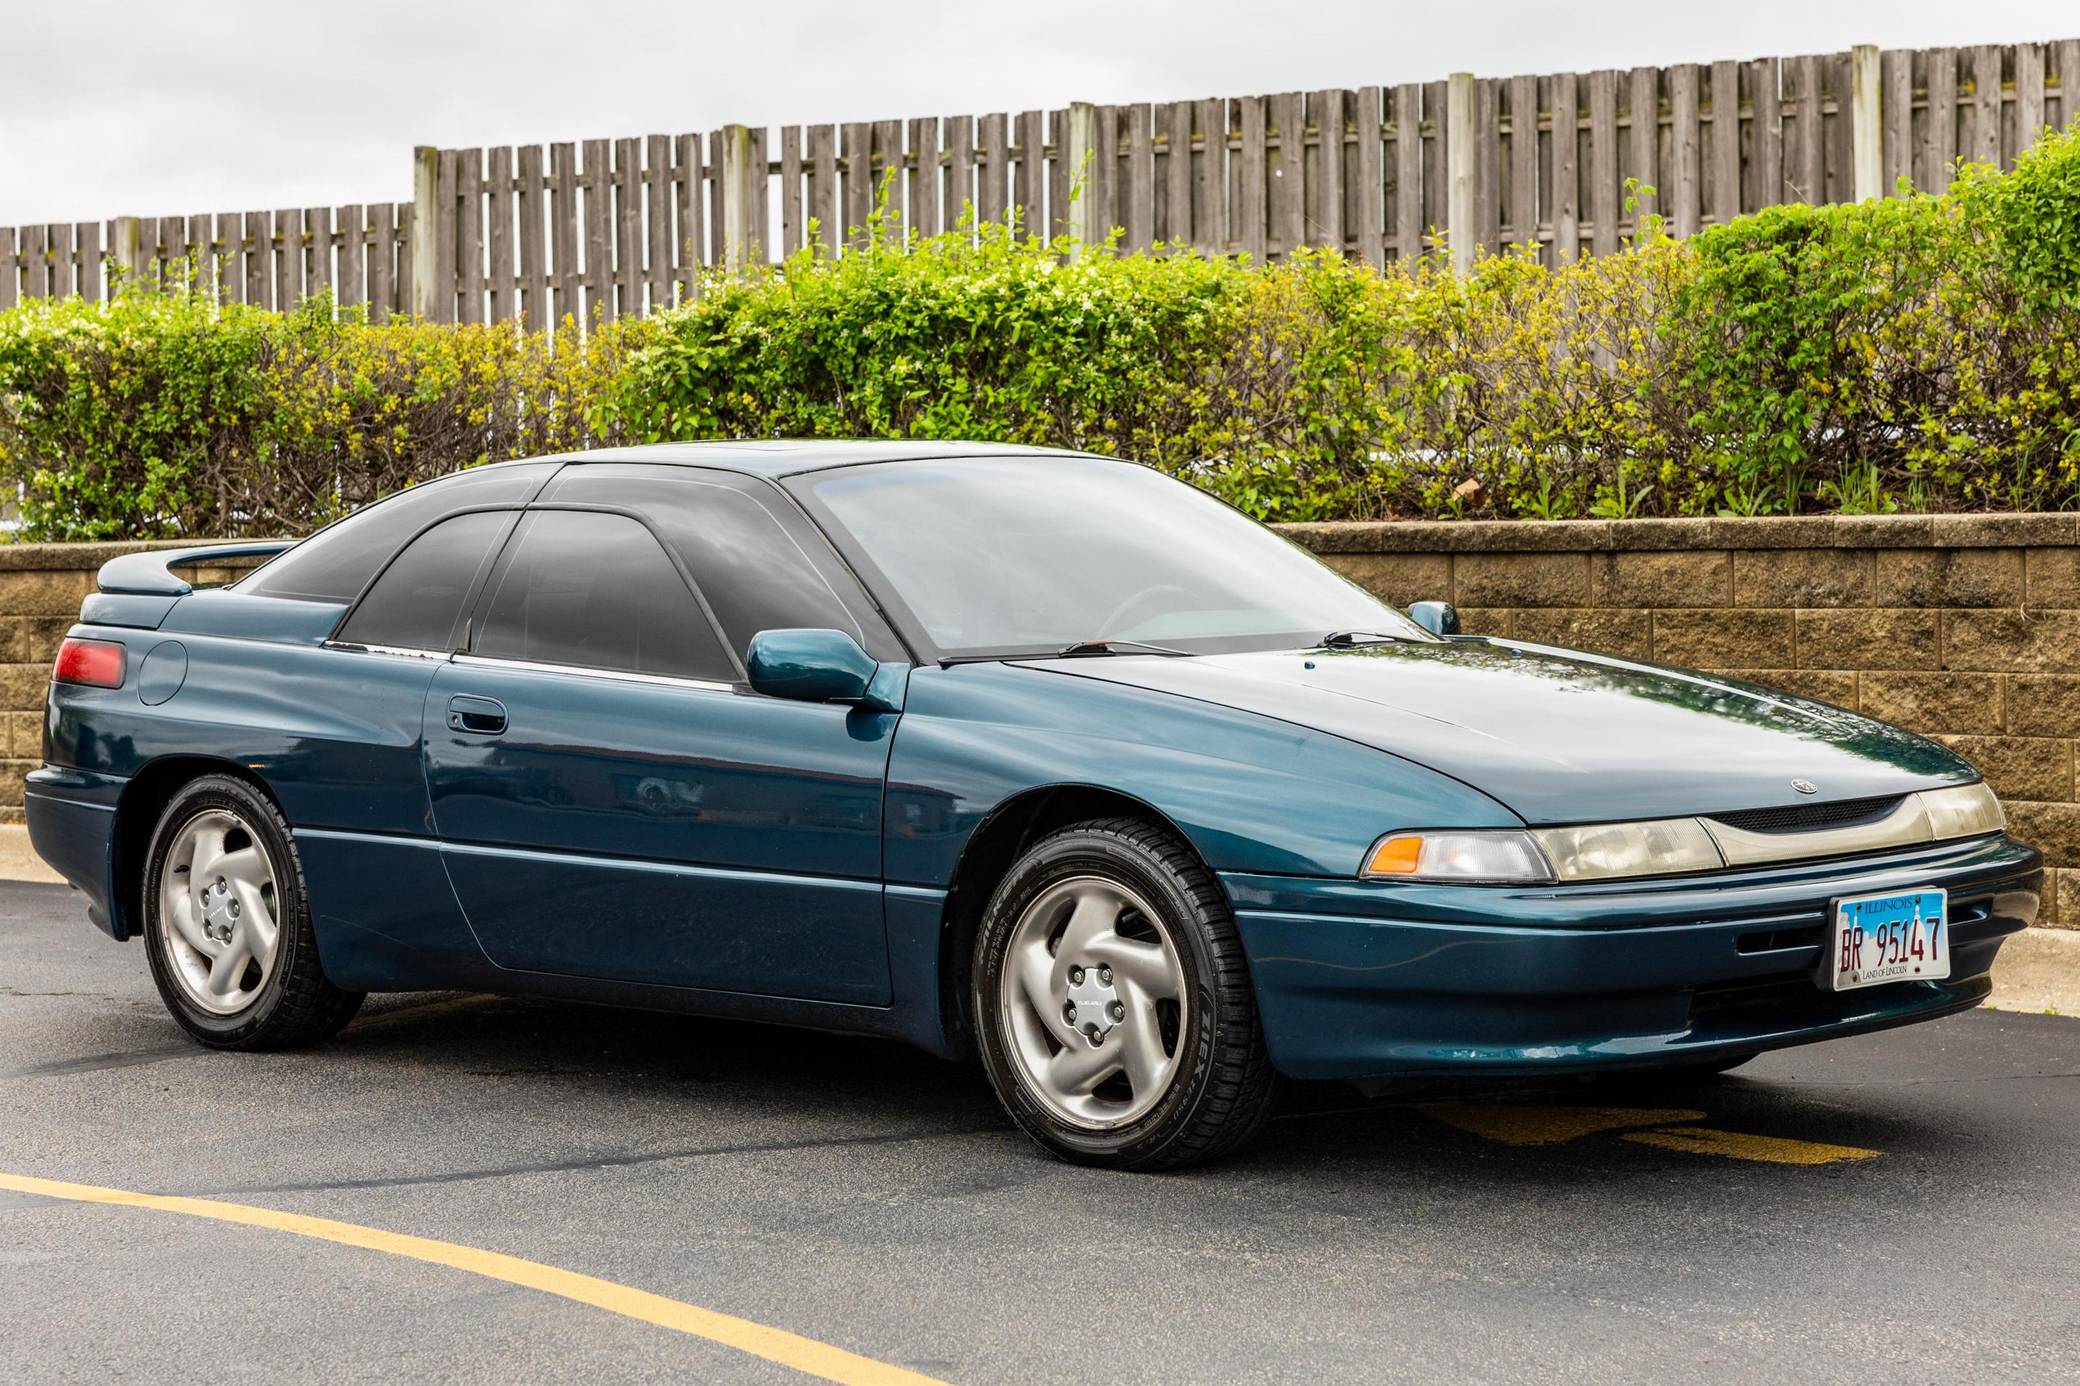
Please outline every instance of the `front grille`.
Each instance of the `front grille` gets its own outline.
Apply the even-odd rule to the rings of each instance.
[[[1882,820],[1894,811],[1906,796],[1896,795],[1722,813],[1708,815],[1712,820],[1743,831],[1772,834],[1796,833],[1863,825]]]
[[[1833,1018],[1841,1009],[1837,994],[1819,988],[1808,974],[1801,974],[1703,987],[1691,994],[1690,1018],[1693,1028],[1746,1026],[1821,1021]]]

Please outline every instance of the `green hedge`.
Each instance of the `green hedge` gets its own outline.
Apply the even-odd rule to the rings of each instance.
[[[368,497],[463,465],[589,443],[739,436],[895,436],[992,439],[1094,449],[1151,460],[1271,519],[1485,515],[1527,517],[2076,507],[2080,502],[2080,129],[2042,141],[2010,174],[1967,168],[1949,193],[1830,207],[1780,206],[1677,243],[1652,226],[1627,251],[1549,269],[1516,254],[1487,258],[1461,283],[1434,257],[1382,273],[1318,252],[1265,268],[1185,254],[1138,256],[1027,241],[1000,227],[905,244],[886,239],[837,260],[811,251],[739,280],[713,279],[695,302],[648,320],[580,331],[362,323],[319,302],[286,316],[212,304],[205,295],[128,292],[106,307],[61,300],[0,312],[0,469],[24,488],[25,537],[293,532]]]

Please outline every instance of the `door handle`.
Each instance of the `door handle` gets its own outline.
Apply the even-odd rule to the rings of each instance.
[[[448,707],[448,725],[453,730],[480,735],[495,735],[505,731],[508,724],[507,712],[503,704],[492,698],[469,695],[458,695],[451,698]]]

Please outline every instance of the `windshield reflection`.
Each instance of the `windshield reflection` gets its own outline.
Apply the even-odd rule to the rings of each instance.
[[[1133,654],[1132,641],[1194,654],[1316,645],[1331,631],[1362,630],[1425,643],[1435,638],[1302,550],[1204,493],[1142,466],[1108,459],[1072,457],[1006,457],[891,462],[815,473],[797,480],[798,493],[882,596],[910,638],[942,658],[1056,654],[1102,641]]]

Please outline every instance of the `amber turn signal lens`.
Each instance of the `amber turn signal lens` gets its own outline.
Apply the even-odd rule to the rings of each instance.
[[[119,643],[68,637],[61,645],[53,670],[53,681],[59,683],[108,688],[121,687],[125,672],[125,647]]]
[[[1377,844],[1366,866],[1365,875],[1408,875],[1417,871],[1423,848],[1423,838],[1419,835],[1403,835],[1384,839]]]

